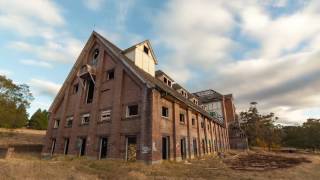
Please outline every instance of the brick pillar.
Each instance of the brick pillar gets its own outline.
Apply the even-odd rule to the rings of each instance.
[[[189,159],[191,159],[191,155],[193,150],[191,148],[191,131],[190,127],[191,128],[192,111],[189,109],[186,110],[186,114],[187,118],[186,116],[187,122],[186,120],[187,124],[187,148],[188,146],[187,150],[189,151],[187,151]]]
[[[175,152],[174,158],[176,161],[180,161],[182,158],[181,159],[180,145],[181,147],[180,142],[179,130],[180,124],[179,123],[180,109],[179,104],[178,104],[174,102],[173,105],[173,134],[174,140],[173,144],[174,148],[174,154]]]
[[[162,147],[160,127],[161,120],[160,109],[160,95],[161,97],[160,93],[155,90],[153,90],[152,93],[152,119],[149,120],[152,121],[152,126],[151,124],[152,130],[152,138],[149,142],[152,150],[152,161],[158,161],[162,159],[161,155],[162,149],[161,150]],[[148,132],[147,130],[145,134],[144,134],[146,137],[151,135],[146,133]],[[148,139],[144,140],[147,141],[147,140]]]

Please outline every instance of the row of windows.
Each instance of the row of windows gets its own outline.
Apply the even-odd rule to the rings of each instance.
[[[126,117],[132,117],[137,116],[139,112],[139,108],[137,104],[133,104],[135,105],[131,105],[127,106],[126,111]],[[99,122],[111,121],[111,116],[112,110],[104,110],[100,112],[100,118]],[[84,114],[82,114],[80,118],[81,120],[81,125],[88,125],[90,121],[90,114],[88,113]],[[69,127],[68,128],[72,127],[73,123],[73,117],[71,116],[66,118],[66,122],[65,127]],[[60,125],[60,120],[58,119],[56,119],[54,123],[54,128],[58,128]]]

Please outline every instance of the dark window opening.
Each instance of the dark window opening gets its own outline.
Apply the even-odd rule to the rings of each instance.
[[[180,123],[183,123],[184,125],[185,121],[185,115],[181,113],[180,116]]]
[[[114,79],[114,69],[107,71],[107,80],[111,80]]]
[[[168,84],[171,88],[172,82],[168,80]]]
[[[60,124],[60,120],[55,120],[54,124],[54,128],[58,128]]]
[[[64,149],[64,154],[67,155],[68,154],[69,146],[70,139],[69,138],[65,138]]]
[[[186,159],[186,139],[184,138],[182,138],[180,142],[181,157],[183,160]]]
[[[87,95],[86,102],[87,104],[92,103],[94,94],[94,87],[95,89],[94,84],[95,83],[91,80],[88,80],[87,83]]]
[[[162,116],[164,117],[168,117],[169,115],[169,109],[166,107],[162,107]]]
[[[144,46],[144,52],[147,54],[149,54],[149,50],[148,47]]]
[[[193,127],[195,124],[195,120],[196,119],[192,118],[192,123]]]
[[[167,81],[168,81],[166,77],[164,77],[164,83],[168,84],[167,83]]]
[[[92,65],[96,65],[98,60],[97,57],[98,59],[99,54],[99,50],[97,49],[96,48],[93,54]]]
[[[130,117],[128,116],[133,116],[138,115],[138,105],[131,105],[127,107],[127,116]]]
[[[73,92],[75,95],[78,91],[79,89],[79,84],[75,84],[73,87]]]

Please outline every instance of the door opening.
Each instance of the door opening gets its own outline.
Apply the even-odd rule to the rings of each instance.
[[[86,152],[86,138],[80,138],[80,156],[84,156]]]
[[[52,139],[51,150],[51,155],[53,155],[55,150],[56,140],[55,138]]]
[[[182,159],[186,159],[186,139],[184,138],[182,138],[180,143],[182,144],[180,145],[181,151],[181,157]]]
[[[169,159],[170,146],[169,142],[169,138],[168,136],[166,137],[162,137],[162,159],[167,160]]]
[[[64,149],[64,154],[67,155],[68,154],[69,144],[69,140],[70,142],[69,138],[65,138]]]
[[[133,137],[127,137],[126,140],[126,160],[129,161],[136,161],[137,153],[137,141],[135,136],[131,136]]]
[[[105,159],[107,157],[108,145],[108,139],[106,137],[102,137],[100,143],[100,159]]]
[[[195,138],[193,140],[193,146],[194,156],[197,156],[198,152],[197,151],[197,142]]]

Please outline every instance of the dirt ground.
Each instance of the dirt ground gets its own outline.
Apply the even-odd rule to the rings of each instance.
[[[137,162],[128,163],[120,160],[88,160],[83,158],[60,156],[49,159],[42,159],[38,156],[26,154],[20,155],[16,155],[9,159],[0,159],[0,180],[15,179],[39,180],[54,179],[60,180],[67,179],[85,180],[106,179],[158,179],[162,180],[171,179],[217,179],[248,180],[252,179],[257,180],[282,179],[299,180],[318,180],[320,176],[320,155],[307,154],[281,153],[273,153],[261,151],[239,152],[233,151],[225,154],[225,157],[211,156],[186,162],[164,162],[161,164],[151,165],[147,165]],[[0,129],[0,145],[9,144],[37,144],[42,143],[45,131],[28,130],[17,130],[13,131],[4,129]]]

